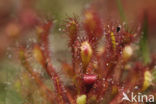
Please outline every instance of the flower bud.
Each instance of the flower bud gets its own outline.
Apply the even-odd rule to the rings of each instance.
[[[87,42],[89,41],[86,41],[82,43],[80,48],[81,50],[81,56],[83,67],[86,68],[87,67],[90,60],[92,56],[92,52],[93,54],[92,49],[89,43]]]
[[[91,75],[85,74],[83,77],[84,83],[86,84],[90,84],[88,85],[93,84],[96,82],[97,78],[97,76],[95,75]]]
[[[76,100],[76,104],[86,104],[86,100],[87,96],[85,95],[80,95],[82,96],[78,96]]]

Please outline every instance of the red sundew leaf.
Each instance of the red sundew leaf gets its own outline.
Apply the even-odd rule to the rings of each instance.
[[[75,70],[77,66],[78,60],[80,59],[77,58],[79,53],[79,49],[80,41],[78,39],[79,35],[78,37],[78,33],[79,27],[78,20],[75,16],[74,18],[68,18],[68,20],[64,22],[66,23],[65,26],[65,31],[67,35],[69,38],[69,47],[71,47],[72,59],[72,63],[74,71],[75,71]]]
[[[43,94],[45,94],[48,101],[52,103],[53,103],[53,102],[56,97],[54,93],[55,92],[53,92],[43,83],[42,79],[39,74],[40,73],[34,72],[27,59],[26,53],[25,49],[20,49],[19,56],[20,59],[22,64],[25,68],[31,75],[39,86],[43,91]]]
[[[95,43],[93,42],[97,42],[97,40],[99,40],[102,36],[103,32],[103,28],[101,22],[101,21],[98,15],[95,11],[91,10],[86,10],[84,14],[84,18],[83,22],[85,30],[89,38],[89,41]]]
[[[65,32],[67,32],[67,34],[70,39],[69,42],[70,40],[69,44],[72,48],[72,45],[76,39],[78,35],[79,26],[77,18],[70,18],[66,21],[65,28]]]
[[[47,61],[47,63],[45,67],[43,64],[43,66],[45,69],[48,75],[50,76],[54,83],[54,85],[56,89],[56,91],[58,95],[59,103],[62,104],[70,103],[71,104],[75,104],[73,103],[72,103],[74,100],[71,101],[72,97],[71,97],[69,92],[68,92],[63,84],[60,79],[60,78],[56,72],[52,64],[51,65],[51,60],[49,60],[50,58],[45,57],[45,59],[43,60]]]
[[[50,56],[49,43],[49,33],[52,26],[52,21],[48,21],[48,22],[42,25],[41,28],[41,32],[39,34],[39,45],[41,50],[42,50],[45,63],[44,61],[42,65],[44,66],[42,67],[45,67],[48,60],[50,60]],[[45,59],[48,58],[47,60]]]
[[[41,45],[43,48],[43,50],[44,60],[46,64],[42,66],[45,68],[45,69],[48,75],[50,76],[54,83],[54,85],[56,89],[57,95],[58,93],[58,98],[61,104],[67,104],[65,103],[75,104],[73,103],[74,99],[70,96],[70,94],[66,89],[62,82],[61,82],[60,78],[56,72],[52,64],[50,55],[49,44],[48,36],[49,34],[52,22],[48,22],[47,24],[43,25],[43,35],[42,33],[43,37],[40,39],[42,39],[41,41]]]
[[[47,21],[47,22],[40,25],[39,28],[40,31],[38,32],[40,37],[39,37],[41,42],[47,41],[48,39],[49,34],[50,30],[51,29],[53,24],[52,21]]]

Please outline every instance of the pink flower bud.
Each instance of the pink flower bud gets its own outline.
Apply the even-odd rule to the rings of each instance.
[[[94,84],[95,83],[97,79],[97,75],[93,75],[85,74],[83,77],[84,83],[87,84]]]

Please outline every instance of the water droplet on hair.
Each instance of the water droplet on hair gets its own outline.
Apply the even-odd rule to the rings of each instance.
[[[12,55],[10,54],[8,54],[8,58],[11,59],[12,57]]]
[[[136,86],[133,88],[137,90],[138,88],[138,86]]]

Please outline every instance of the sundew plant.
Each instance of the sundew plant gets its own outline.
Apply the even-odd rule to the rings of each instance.
[[[156,13],[152,10],[156,9],[156,2],[151,0],[136,1],[134,0],[116,0],[112,1],[108,0],[81,1],[71,0],[51,0],[44,1],[40,0],[23,0],[19,1],[8,0],[6,1],[2,1],[0,9],[0,62],[0,104],[152,104],[156,103],[156,52],[155,48],[156,32]],[[71,11],[76,8],[79,10]]]

